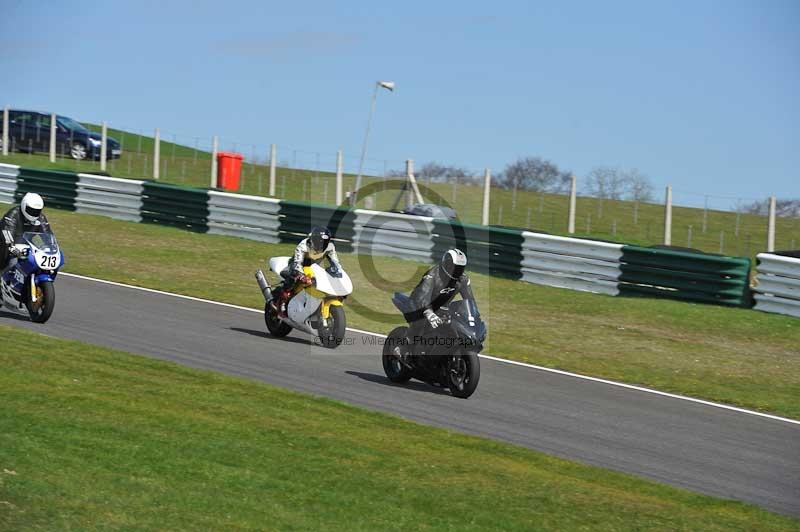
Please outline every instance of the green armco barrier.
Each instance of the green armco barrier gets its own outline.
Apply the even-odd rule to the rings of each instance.
[[[141,215],[143,222],[173,226],[197,232],[205,232],[209,229],[207,225],[208,215],[208,194],[207,190],[158,183],[144,182]]]
[[[661,289],[653,286],[645,286],[620,283],[619,288],[621,296],[648,297],[653,297],[695,302],[712,304],[724,306],[741,307],[750,308],[749,298],[741,298],[727,297],[720,295],[711,295],[696,291],[670,290]]]
[[[77,174],[70,172],[43,170],[20,167],[17,179],[17,187],[14,198],[18,202],[27,192],[34,192],[40,194],[43,198],[47,207],[52,207],[75,211],[75,202],[77,195],[77,186],[78,178]]]
[[[623,262],[641,265],[647,265],[659,268],[705,273],[735,275],[743,275],[749,272],[750,266],[749,259],[741,257],[731,257],[656,248],[648,248],[637,246],[623,246]]]
[[[619,279],[619,287],[621,295],[644,295],[732,306],[749,307],[752,303],[749,286],[750,263],[749,259],[740,257],[729,257],[675,250],[634,246],[623,246],[620,268],[622,273]]]
[[[449,249],[456,247],[464,251],[468,259],[468,270],[515,279],[521,279],[522,247],[524,240],[522,231],[450,222],[443,220],[433,220],[434,245],[432,253],[435,260]]]
[[[280,218],[279,239],[283,242],[296,243],[307,235],[312,228],[316,226],[328,227],[332,232],[337,249],[347,252],[352,251],[355,234],[354,222],[356,215],[349,207],[344,206],[337,208],[324,205],[285,200],[281,200],[279,214]]]

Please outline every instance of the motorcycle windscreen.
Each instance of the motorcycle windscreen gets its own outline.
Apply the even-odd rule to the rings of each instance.
[[[279,275],[282,271],[288,267],[290,261],[290,257],[286,256],[282,257],[274,257],[269,259],[269,269],[275,273]]]
[[[22,241],[25,243],[33,246],[37,249],[47,254],[57,254],[59,251],[59,247],[56,239],[54,235],[49,233],[31,232],[25,232],[22,236]]]
[[[470,299],[471,300],[463,300],[453,301],[448,304],[450,312],[462,316],[469,321],[470,319],[474,320],[480,318],[480,314],[476,302]]]
[[[352,282],[346,272],[341,271],[341,277],[334,277],[328,274],[326,270],[317,264],[312,264],[311,268],[314,275],[315,283],[315,287],[320,291],[332,296],[345,296],[351,294],[353,290]]]

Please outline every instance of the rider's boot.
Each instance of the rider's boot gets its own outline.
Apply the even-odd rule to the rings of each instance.
[[[281,319],[285,319],[287,316],[287,308],[290,297],[291,291],[284,288],[280,293],[276,299],[277,303],[278,317]]]

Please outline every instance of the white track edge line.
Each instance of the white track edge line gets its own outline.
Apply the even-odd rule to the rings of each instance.
[[[605,384],[670,398],[682,400],[713,407],[793,424],[800,425],[800,421],[724,404],[657,390],[570,372],[502,358],[483,354],[479,354],[481,358],[503,363],[571,377]],[[262,310],[179,294],[80,275],[63,272],[60,275],[111,285],[199,302],[251,312],[262,313]],[[347,327],[348,331],[384,338],[388,336],[378,333]]]

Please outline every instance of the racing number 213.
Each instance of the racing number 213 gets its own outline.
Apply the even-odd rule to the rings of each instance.
[[[53,269],[56,267],[58,259],[57,255],[50,256],[42,256],[41,261],[40,267],[48,269]]]

